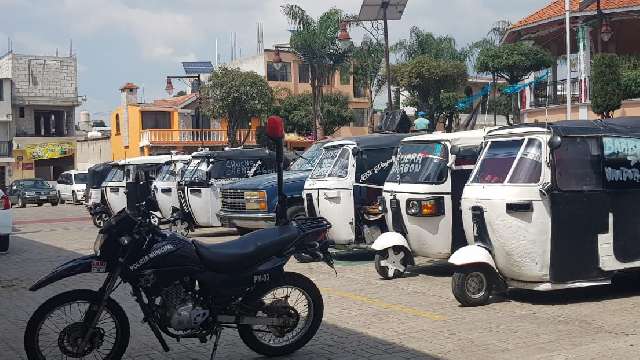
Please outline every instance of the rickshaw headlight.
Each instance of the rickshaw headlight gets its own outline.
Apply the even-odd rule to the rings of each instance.
[[[244,192],[245,205],[246,210],[254,210],[265,211],[268,209],[267,204],[266,191],[254,191],[252,192]]]
[[[411,199],[407,200],[407,214],[411,216],[424,217],[435,217],[444,215],[444,197],[431,197],[433,198],[421,199]]]
[[[407,202],[407,214],[412,216],[416,216],[419,214],[420,210],[420,202],[417,200],[411,200]]]

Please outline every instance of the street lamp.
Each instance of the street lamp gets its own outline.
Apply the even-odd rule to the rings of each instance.
[[[358,17],[359,21],[376,21],[383,20],[384,24],[385,58],[385,65],[387,86],[388,106],[389,111],[393,109],[393,103],[391,85],[391,78],[389,54],[388,24],[388,20],[400,20],[405,9],[408,0],[364,0]]]
[[[340,29],[339,33],[337,37],[338,41],[338,44],[342,50],[346,50],[353,46],[353,43],[351,39],[350,35],[348,31],[348,22],[344,21],[343,20],[340,24]]]
[[[174,89],[171,78],[169,77],[167,77],[166,81],[166,85],[165,90],[167,93],[167,94],[171,96],[173,93]]]

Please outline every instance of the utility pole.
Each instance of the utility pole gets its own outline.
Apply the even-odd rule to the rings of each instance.
[[[382,4],[383,14],[384,30],[385,52],[385,58],[386,78],[387,84],[388,106],[389,111],[393,110],[393,103],[391,85],[390,58],[389,60],[389,49],[388,26],[387,11],[389,4],[389,0],[383,0]]]

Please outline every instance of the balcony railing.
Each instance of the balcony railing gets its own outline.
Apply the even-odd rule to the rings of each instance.
[[[140,146],[224,146],[229,144],[226,129],[148,129],[142,131],[140,139]],[[246,138],[245,145],[256,145],[256,133],[255,129],[239,129],[235,137],[240,144]]]
[[[0,157],[11,157],[12,153],[12,146],[11,142],[1,141],[0,142]]]
[[[530,107],[535,108],[557,105],[563,105],[567,103],[567,95],[570,94],[572,103],[578,103],[580,99],[580,93],[581,89],[580,84],[580,79],[571,79],[569,93],[567,90],[567,80],[540,82],[536,83],[533,87],[532,95],[530,101]]]

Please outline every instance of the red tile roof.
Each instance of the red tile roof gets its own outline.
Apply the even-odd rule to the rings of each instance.
[[[138,89],[139,87],[133,83],[129,82],[125,83],[120,89],[122,92],[122,90],[133,89]]]
[[[177,108],[182,106],[189,102],[193,99],[197,97],[197,94],[194,93],[165,99],[154,100],[152,105],[159,107],[172,107]]]
[[[563,16],[565,11],[564,0],[556,0],[545,7],[522,19],[513,25],[512,29],[520,28],[529,25]],[[640,6],[640,0],[601,0],[601,10],[609,10]],[[571,0],[571,11],[578,11],[580,0]],[[596,2],[583,10],[585,12],[596,11],[597,7]]]

